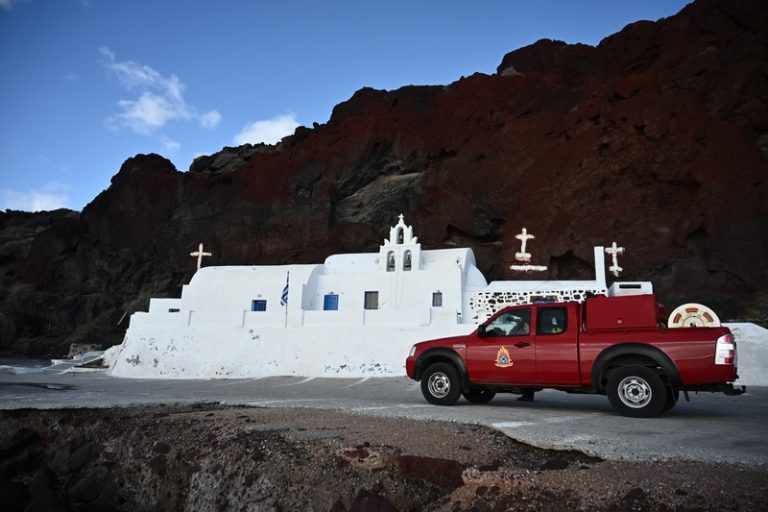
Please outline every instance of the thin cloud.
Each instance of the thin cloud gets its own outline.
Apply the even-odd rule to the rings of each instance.
[[[284,137],[293,133],[299,125],[294,114],[284,114],[265,120],[261,120],[249,123],[235,136],[234,141],[237,145],[249,143],[254,144],[259,143],[274,144],[280,141]]]
[[[2,205],[1,209],[6,209],[28,211],[44,211],[53,210],[61,208],[69,208],[70,201],[69,194],[70,188],[68,185],[56,182],[48,182],[41,189],[22,192],[6,189],[0,189],[0,201]]]
[[[0,0],[0,8],[7,10],[11,10],[14,6],[19,4],[28,2],[30,0]]]
[[[107,70],[116,77],[121,86],[127,91],[139,95],[133,99],[123,99],[117,102],[121,111],[107,119],[108,124],[114,128],[129,128],[139,134],[149,134],[172,121],[196,121],[204,128],[212,128],[218,125],[221,120],[221,116],[218,111],[199,112],[196,107],[188,104],[183,95],[186,87],[176,75],[164,76],[149,66],[130,61],[118,61],[114,53],[107,47],[102,47],[98,50],[105,59],[102,63]]]
[[[180,143],[164,135],[161,138],[161,142],[165,150],[171,153],[174,153],[180,149],[181,145]]]
[[[201,115],[199,118],[200,124],[205,128],[212,128],[219,124],[222,118],[222,116],[215,110],[213,110]]]

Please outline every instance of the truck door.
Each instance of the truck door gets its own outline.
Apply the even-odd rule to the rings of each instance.
[[[470,380],[476,383],[497,384],[531,384],[536,377],[534,335],[531,326],[531,308],[522,308],[507,311],[499,315],[486,325],[484,332],[470,338],[467,344],[467,365]]]
[[[536,372],[536,382],[547,385],[580,385],[578,342],[578,319],[575,305],[570,305],[545,306],[541,305],[537,307],[535,342]]]

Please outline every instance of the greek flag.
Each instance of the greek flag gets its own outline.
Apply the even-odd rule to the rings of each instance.
[[[280,304],[283,306],[287,306],[289,289],[289,273],[287,273],[286,282],[285,286],[282,291]]]

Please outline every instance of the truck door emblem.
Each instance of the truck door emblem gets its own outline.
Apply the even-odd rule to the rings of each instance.
[[[499,350],[496,357],[495,366],[502,368],[510,367],[514,365],[513,361],[511,361],[510,355],[507,349],[503,345]]]

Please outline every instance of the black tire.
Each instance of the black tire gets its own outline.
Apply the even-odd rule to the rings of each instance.
[[[484,404],[490,402],[494,398],[496,393],[486,388],[473,388],[469,391],[463,393],[464,398],[471,403],[480,404]]]
[[[679,399],[679,390],[674,390],[670,387],[667,387],[666,390],[667,391],[666,396],[666,403],[662,409],[662,413],[667,412],[675,406]]]
[[[662,412],[667,402],[667,390],[660,376],[652,369],[640,366],[625,366],[614,369],[609,375],[607,386],[607,395],[612,406],[622,415],[630,417],[641,417],[648,418],[657,416]]]
[[[434,363],[426,369],[421,380],[421,390],[424,397],[427,401],[435,405],[452,405],[457,402],[462,393],[462,386],[459,373],[452,364],[444,363]]]

